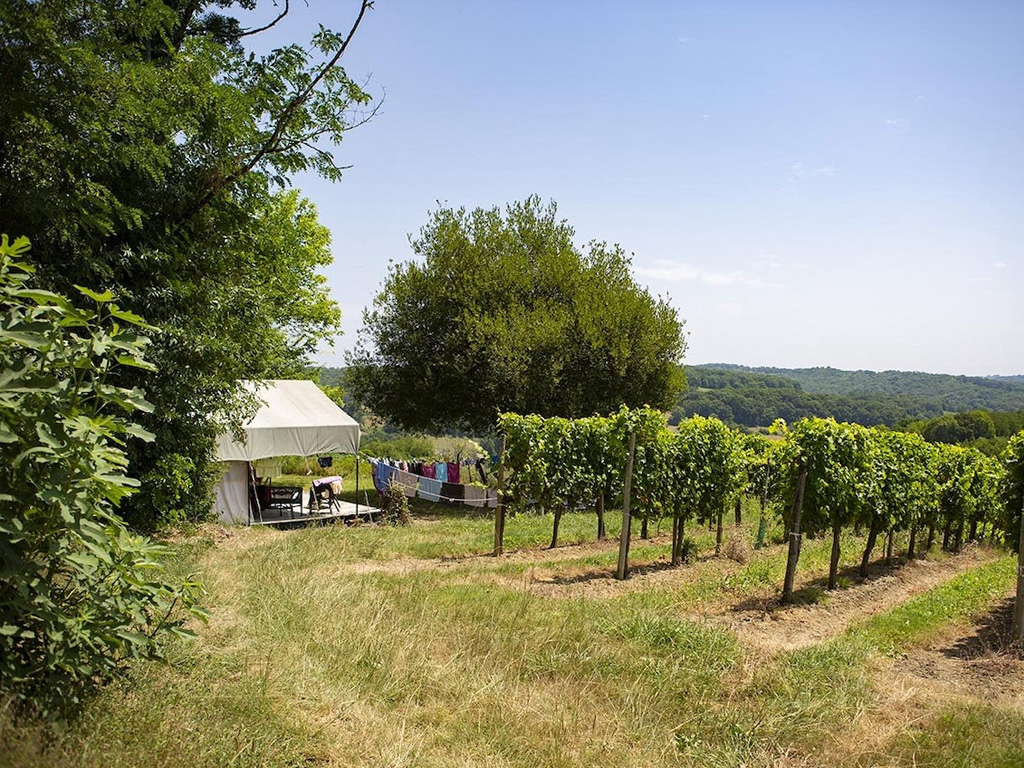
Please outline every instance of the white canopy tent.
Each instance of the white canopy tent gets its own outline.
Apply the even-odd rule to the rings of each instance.
[[[249,476],[248,463],[261,459],[283,456],[309,456],[325,453],[358,453],[360,434],[358,423],[325,395],[313,382],[305,380],[271,380],[260,382],[243,382],[264,403],[251,421],[243,427],[245,440],[239,443],[229,434],[222,435],[218,441],[217,458],[227,463],[227,469],[217,489],[214,508],[220,520],[227,522],[245,522],[249,520]]]

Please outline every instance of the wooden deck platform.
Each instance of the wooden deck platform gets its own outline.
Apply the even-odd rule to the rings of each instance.
[[[365,522],[373,522],[379,519],[380,509],[363,504],[356,505],[355,503],[337,500],[334,505],[337,510],[312,510],[303,505],[301,513],[296,510],[268,509],[251,520],[251,525],[260,525],[285,527],[334,523],[338,522],[349,523],[358,520]],[[309,497],[307,492],[303,497]]]

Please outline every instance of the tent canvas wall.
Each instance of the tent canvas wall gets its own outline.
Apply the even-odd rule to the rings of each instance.
[[[359,453],[359,424],[325,395],[313,382],[304,380],[272,380],[263,382],[243,382],[264,403],[251,421],[243,427],[245,438],[240,443],[227,433],[218,439],[217,458],[228,465],[218,487],[214,507],[219,519],[226,522],[245,522],[249,521],[248,492],[248,463],[261,459],[279,456],[309,456],[325,453]]]

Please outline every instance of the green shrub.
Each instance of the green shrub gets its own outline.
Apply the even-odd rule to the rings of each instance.
[[[402,435],[385,440],[381,439],[368,440],[360,446],[361,452],[366,455],[381,458],[387,458],[399,460],[432,460],[435,455],[434,444],[428,437],[416,435]]]
[[[0,692],[21,707],[46,715],[70,714],[88,688],[111,675],[126,659],[159,656],[161,635],[166,631],[182,633],[182,615],[201,615],[195,604],[199,586],[192,582],[174,585],[163,575],[165,547],[129,532],[115,510],[137,483],[126,475],[125,445],[129,439],[152,439],[128,418],[132,413],[151,409],[140,390],[109,385],[108,376],[122,366],[153,370],[141,355],[148,341],[141,333],[146,327],[140,318],[113,305],[112,296],[78,288],[92,306],[82,310],[60,295],[27,287],[32,268],[23,258],[29,244],[23,237],[11,245],[5,235],[0,240],[0,572]]]

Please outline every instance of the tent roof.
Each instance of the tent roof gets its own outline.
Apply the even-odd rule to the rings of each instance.
[[[357,453],[360,433],[358,423],[325,395],[314,382],[306,380],[270,380],[259,382],[246,381],[242,384],[255,393],[264,404],[249,423],[243,427],[246,437],[245,443],[236,442],[230,434],[222,435],[218,441],[217,456],[221,461],[253,461],[264,458],[289,455],[309,456],[321,453]]]

